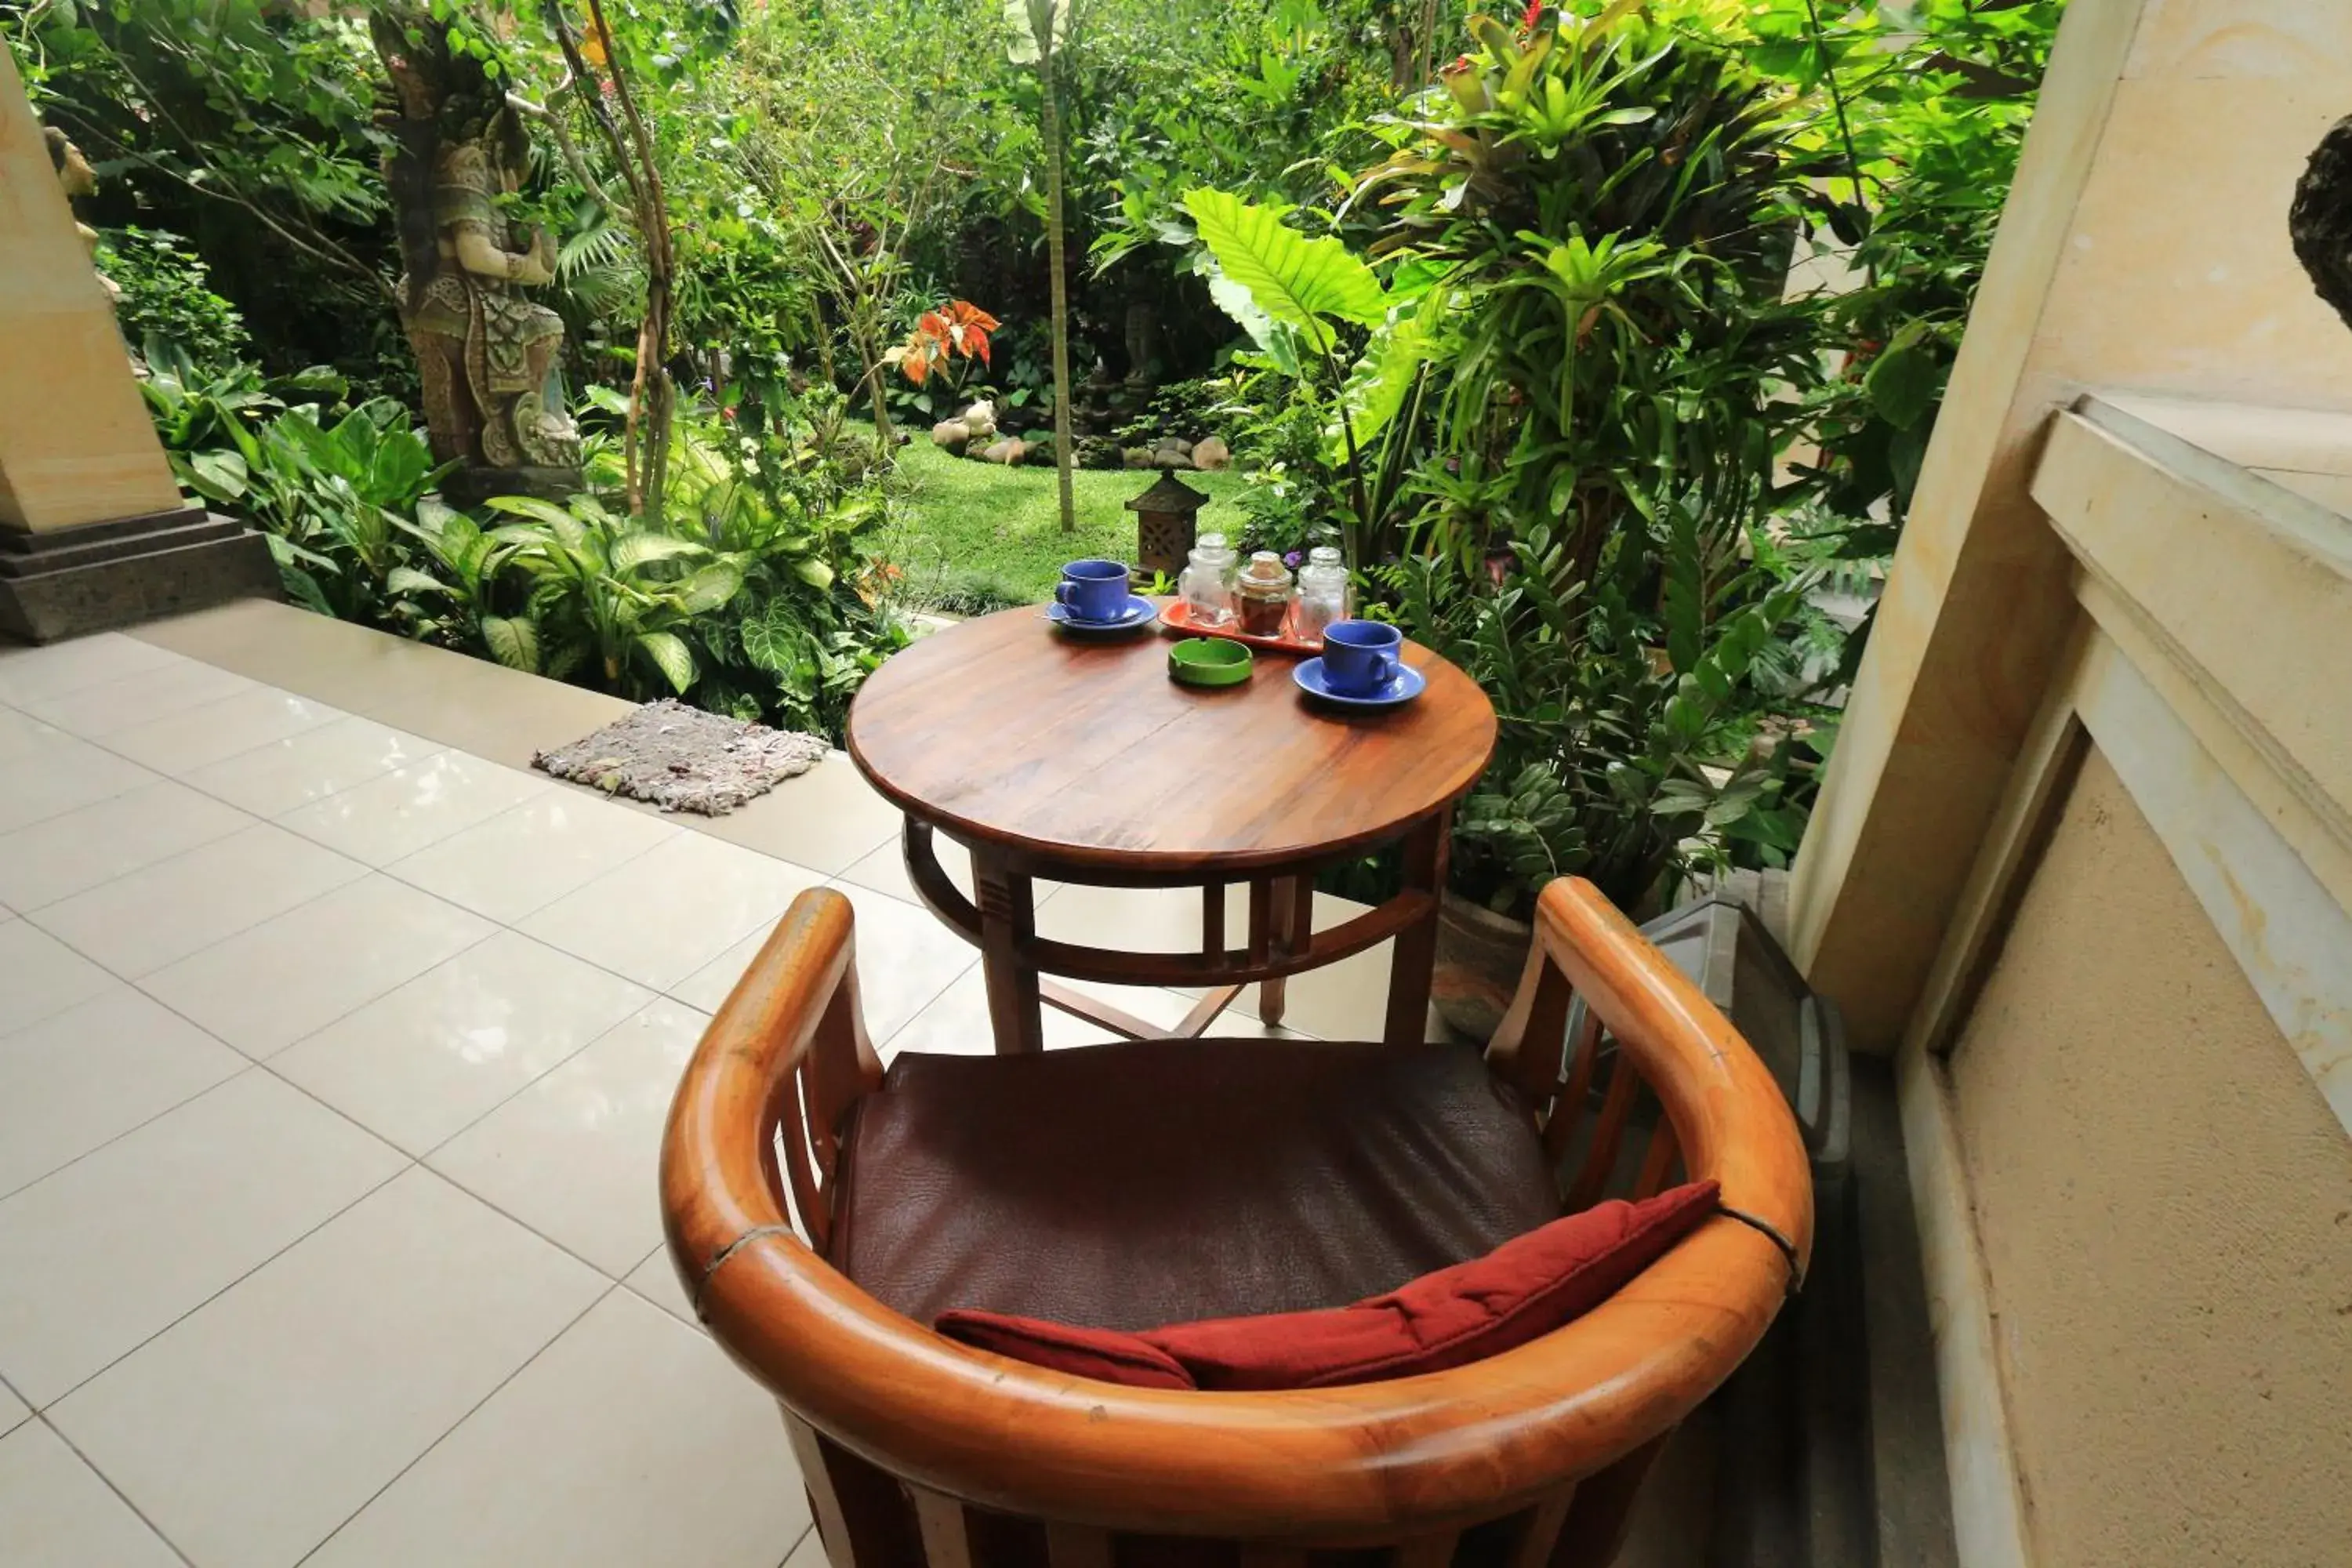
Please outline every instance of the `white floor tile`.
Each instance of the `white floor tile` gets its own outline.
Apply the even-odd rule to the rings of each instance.
[[[744,808],[711,821],[708,831],[722,838],[834,876],[882,846],[898,842],[903,815],[867,784],[846,754],[835,752],[804,773],[779,784],[772,794],[751,801]]]
[[[154,770],[178,775],[325,724],[344,715],[321,703],[264,686],[194,710],[177,713],[110,733],[106,742],[109,748]]]
[[[30,1409],[4,1384],[0,1384],[0,1436],[13,1430],[30,1416]]]
[[[274,1057],[271,1068],[404,1149],[421,1156],[654,1000],[652,993],[511,931],[501,931]]]
[[[22,703],[22,710],[59,729],[91,740],[150,721],[186,711],[257,689],[257,682],[213,666],[190,660],[120,678],[102,684]]]
[[[279,820],[285,827],[379,868],[415,853],[554,787],[554,781],[450,750],[285,814]]]
[[[55,1016],[117,986],[111,976],[28,921],[16,920],[0,923],[0,1033],[14,1032]]]
[[[136,979],[365,875],[364,867],[273,826],[260,824],[121,878],[39,910],[37,923],[121,976]]]
[[[856,957],[861,984],[860,998],[871,1038],[883,1039],[894,1034],[978,961],[978,951],[926,910],[859,886],[836,884],[836,889],[851,899],[855,910]],[[675,989],[674,994],[706,1012],[716,1010],[751,963],[770,932],[761,930],[740,943]]]
[[[345,717],[188,772],[189,784],[256,815],[273,817],[439,753],[444,747],[360,717]]]
[[[519,930],[657,990],[676,986],[750,934],[772,925],[798,893],[822,881],[814,871],[685,831],[527,918]]]
[[[32,1026],[0,1038],[0,1197],[23,1187],[229,1078],[249,1065],[245,1058],[135,990],[119,984],[101,995]]]
[[[161,670],[194,662],[166,649],[118,634],[108,633],[15,652],[0,663],[0,701],[15,706],[105,683],[142,671]]]
[[[0,1438],[0,1561],[16,1568],[181,1568],[182,1560],[72,1449],[44,1424],[32,1422]]]
[[[667,1311],[683,1322],[700,1331],[694,1315],[694,1306],[664,1244],[630,1273],[624,1283],[644,1299]]]
[[[0,763],[11,761],[67,738],[62,731],[11,709],[0,708]]]
[[[157,774],[107,750],[57,731],[31,740],[12,757],[0,762],[0,832],[10,832],[123,794],[156,780]]]
[[[397,1152],[266,1073],[250,1069],[0,1203],[0,1373],[36,1406],[44,1406],[167,1326],[397,1172],[404,1162]]]
[[[575,789],[555,788],[387,867],[390,873],[500,922],[512,923],[685,831],[678,826],[611,804]]]
[[[141,987],[231,1045],[255,1058],[266,1058],[489,937],[497,928],[477,916],[385,876],[373,875],[333,890],[142,979]]]
[[[254,818],[212,797],[172,781],[159,779],[127,793],[0,837],[0,900],[19,910],[35,910],[253,825]]]
[[[591,1271],[423,1170],[413,1168],[56,1406],[48,1418],[196,1563],[290,1568],[575,1320],[605,1287]]]
[[[629,1292],[616,1291],[604,1299],[374,1500],[310,1560],[310,1568],[503,1568],[524,1563],[564,1563],[569,1568],[641,1568],[650,1563],[691,1563],[697,1568],[772,1568],[810,1523],[805,1493],[773,1402],[709,1342]]]
[[[647,1006],[427,1157],[430,1166],[618,1279],[631,1272],[662,1237],[657,1189],[659,1148],[671,1099],[708,1019],[688,1007],[664,998]]]

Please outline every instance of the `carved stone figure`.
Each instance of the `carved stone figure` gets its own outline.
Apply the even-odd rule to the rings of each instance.
[[[2290,236],[2297,256],[2321,297],[2352,327],[2352,116],[2336,122],[2315,151],[2299,183],[2289,216]]]
[[[436,458],[465,465],[443,488],[463,505],[499,492],[560,496],[581,487],[579,435],[564,411],[560,367],[565,329],[555,312],[525,298],[519,289],[553,280],[553,247],[543,231],[535,231],[528,248],[516,249],[500,199],[516,192],[530,148],[521,121],[477,59],[451,53],[442,27],[406,6],[383,5],[371,16],[373,38],[394,89],[377,116],[394,143],[383,164],[400,223],[405,273],[397,286],[401,318],[419,363],[425,421]]]
[[[43,131],[44,140],[56,174],[68,202],[97,194],[98,187],[96,174],[77,146],[60,130],[49,126]],[[77,218],[76,230],[91,254],[94,271],[97,253],[101,238],[98,231]],[[121,290],[119,286],[100,270],[95,274],[111,300],[120,301]]]

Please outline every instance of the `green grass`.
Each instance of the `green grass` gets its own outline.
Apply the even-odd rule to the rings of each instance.
[[[1055,468],[1049,464],[1008,468],[950,456],[921,433],[898,453],[898,471],[910,490],[883,552],[907,574],[911,593],[919,602],[983,591],[1021,603],[1050,599],[1063,563],[1094,556],[1133,563],[1137,543],[1135,514],[1122,509],[1157,479],[1153,472],[1080,470],[1074,475],[1076,531],[1066,534],[1060,527]],[[1234,500],[1244,486],[1240,476],[1230,471],[1180,474],[1185,483],[1213,498],[1200,514],[1200,531],[1238,534],[1244,519]]]

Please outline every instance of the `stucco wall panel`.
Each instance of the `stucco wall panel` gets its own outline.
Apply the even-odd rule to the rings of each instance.
[[[1953,1100],[1989,1280],[2001,1372],[2037,1558],[2045,1564],[2326,1565],[2352,1563],[2352,1491],[2343,1481],[2352,1446],[2352,1147],[2109,764],[2095,752],[2087,761],[1950,1064]]]

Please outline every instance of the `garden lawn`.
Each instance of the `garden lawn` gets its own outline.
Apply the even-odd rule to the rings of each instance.
[[[1050,599],[1063,563],[1097,556],[1133,563],[1137,546],[1136,518],[1123,505],[1156,482],[1157,474],[1142,471],[1077,471],[1074,476],[1076,532],[1066,534],[1060,527],[1055,473],[1052,465],[1008,468],[952,457],[919,435],[899,452],[898,472],[909,489],[885,547],[886,557],[907,574],[912,596],[954,612],[992,607],[986,601],[1025,603]],[[1214,473],[1181,472],[1182,481],[1213,499],[1200,514],[1200,531],[1240,534],[1244,519],[1235,502],[1244,481],[1231,470]]]

